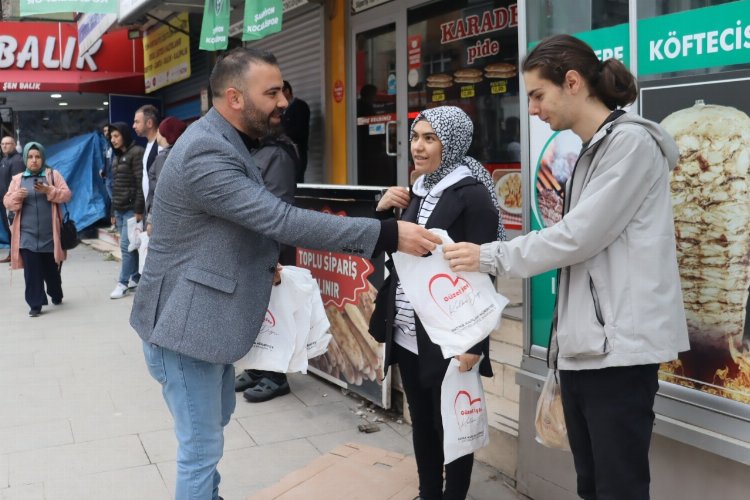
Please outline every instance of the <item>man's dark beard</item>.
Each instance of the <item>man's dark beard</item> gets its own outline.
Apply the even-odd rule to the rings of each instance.
[[[275,138],[283,132],[283,128],[281,122],[277,125],[272,124],[270,121],[271,116],[277,114],[275,110],[271,115],[266,115],[256,109],[252,109],[245,117],[245,126],[249,136],[257,139],[266,138]]]

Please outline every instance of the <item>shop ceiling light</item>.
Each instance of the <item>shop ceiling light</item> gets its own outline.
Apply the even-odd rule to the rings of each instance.
[[[52,94],[49,96],[53,99],[58,99],[62,97],[62,95],[58,93],[54,93],[56,94]]]
[[[66,102],[59,102],[59,104],[58,102],[59,106],[68,106],[68,103]]]
[[[103,101],[103,105],[106,106],[108,106],[109,102],[108,104],[108,101]]]

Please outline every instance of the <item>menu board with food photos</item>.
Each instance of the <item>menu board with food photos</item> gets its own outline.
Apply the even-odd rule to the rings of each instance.
[[[413,119],[420,110],[442,105],[453,105],[462,108],[472,119],[474,126],[473,142],[469,154],[484,164],[520,163],[520,140],[518,86],[517,6],[515,2],[504,1],[464,2],[436,2],[408,11],[408,98],[409,116]]]
[[[661,124],[677,143],[680,156],[671,176],[671,185],[678,260],[691,349],[680,355],[678,360],[662,365],[660,373],[663,380],[745,403],[750,403],[750,225],[750,102],[746,96],[750,84],[750,73],[743,76],[735,72],[732,79],[718,80],[715,75],[664,80],[643,84],[640,100],[642,116]]]

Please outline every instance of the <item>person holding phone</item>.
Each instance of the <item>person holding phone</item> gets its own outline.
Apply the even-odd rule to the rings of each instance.
[[[8,190],[3,199],[4,207],[16,213],[11,230],[11,269],[24,269],[25,295],[30,317],[35,317],[41,314],[42,306],[48,305],[47,294],[55,305],[62,304],[63,294],[60,271],[62,263],[66,258],[66,251],[62,249],[60,238],[61,215],[59,205],[70,200],[72,194],[61,174],[46,165],[44,147],[36,142],[28,142],[24,148],[23,157],[26,167],[25,171],[14,176]]]

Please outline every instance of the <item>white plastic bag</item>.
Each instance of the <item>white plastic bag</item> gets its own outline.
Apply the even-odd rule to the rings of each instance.
[[[570,451],[569,443],[562,405],[560,387],[555,370],[549,370],[545,383],[537,403],[535,419],[536,437],[536,441],[545,446],[551,448],[566,451]]]
[[[299,304],[300,298],[298,290],[291,282],[284,280],[282,275],[281,283],[273,287],[265,317],[254,343],[249,352],[234,364],[238,370],[254,369],[287,373],[295,349],[297,328],[294,317],[295,304]]]
[[[142,222],[136,222],[135,216],[126,220],[127,228],[127,232],[129,244],[128,247],[128,251],[131,252],[138,249],[140,245],[140,236],[143,231],[143,226]]]
[[[443,444],[444,452],[444,463],[448,464],[456,459],[473,452],[487,445],[489,441],[487,406],[479,372],[480,359],[469,372],[459,372],[459,361],[453,358],[448,367],[441,388],[441,411],[444,434]]]
[[[280,272],[281,281],[279,285],[273,287],[265,320],[253,347],[244,357],[235,363],[236,369],[255,369],[268,370],[282,373],[307,372],[308,359],[326,352],[331,335],[327,333],[330,326],[321,300],[319,287],[309,270],[292,266],[284,266]]]
[[[149,236],[145,231],[139,235],[140,245],[138,248],[139,256],[139,262],[138,271],[140,275],[143,271],[148,250]]]
[[[442,246],[438,246],[429,257],[418,257],[398,252],[392,256],[402,287],[432,342],[440,346],[445,359],[464,353],[489,335],[499,325],[502,312],[508,302],[507,298],[497,293],[489,276],[483,273],[474,272],[456,273],[452,272],[442,250]],[[429,229],[447,243],[453,242],[445,231],[440,229]]]

